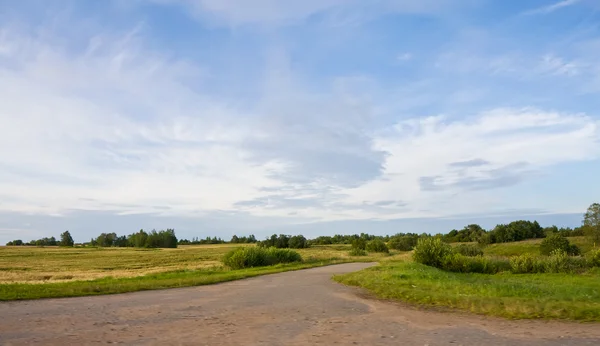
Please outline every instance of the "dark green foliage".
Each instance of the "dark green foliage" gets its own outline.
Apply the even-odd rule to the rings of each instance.
[[[64,231],[60,236],[61,240],[60,241],[60,246],[67,247],[73,247],[74,245],[74,241],[69,231]]]
[[[272,265],[282,263],[298,262],[302,261],[301,255],[292,250],[285,249],[254,247],[246,247],[232,250],[225,255],[222,260],[223,263],[233,269],[239,269]]]
[[[364,250],[357,248],[353,248],[349,251],[349,255],[352,256],[366,256],[367,254],[368,253]]]
[[[431,237],[424,237],[420,239],[415,247],[413,254],[413,258],[415,262],[434,267],[441,268],[445,257],[452,254],[452,247],[448,244],[444,242],[439,238]]]
[[[589,207],[584,215],[583,225],[586,235],[596,244],[600,243],[600,203],[593,203]]]
[[[33,240],[23,245],[36,246],[56,246],[58,245],[58,241],[57,241],[54,236],[49,238],[45,237],[37,240]]]
[[[368,242],[367,242],[366,246],[366,250],[370,252],[385,253],[389,253],[389,250],[386,244],[382,240],[378,239],[375,239]]]
[[[320,236],[316,238],[309,241],[310,245],[320,245],[343,244],[350,244],[357,239],[361,239],[365,241],[369,241],[375,239],[380,239],[384,241],[388,241],[390,237],[388,236],[381,236],[371,235],[364,233],[360,233],[362,234],[344,235],[337,234],[333,236]]]
[[[404,251],[411,251],[417,243],[419,238],[418,234],[409,234],[405,235],[397,235],[390,237],[390,240],[388,244],[390,248],[397,250]]]
[[[6,246],[21,246],[25,245],[23,241],[21,240],[13,240],[15,241],[11,241],[6,244]]]
[[[300,235],[296,235],[291,237],[288,242],[288,246],[289,248],[298,249],[307,248],[308,246],[307,240],[304,236]]]
[[[128,242],[129,246],[134,247],[141,248],[145,247],[147,242],[148,235],[143,229],[138,232],[132,234],[128,236]]]
[[[258,247],[270,248],[268,247],[283,248],[305,248],[309,247],[309,243],[304,236],[300,235],[293,236],[281,234],[279,236],[274,234],[270,237],[263,241],[257,243]]]
[[[150,248],[177,248],[178,242],[173,229],[167,229],[165,232],[164,230],[158,231],[154,230],[149,233],[148,234],[145,247]]]
[[[475,256],[483,256],[483,250],[479,247],[475,245],[463,244],[460,245],[455,247],[454,250],[455,252],[460,254],[464,256],[474,257]]]
[[[540,245],[540,253],[543,255],[550,255],[553,251],[557,250],[561,250],[570,255],[579,255],[580,251],[578,247],[574,244],[570,244],[569,240],[565,237],[557,233],[553,233],[543,240]]]
[[[545,270],[545,265],[543,261],[539,258],[531,254],[523,254],[523,255],[512,257],[510,260],[511,272],[516,274],[535,273],[543,273]]]
[[[300,254],[295,251],[290,249],[268,248],[267,251],[267,255],[271,261],[271,265],[275,264],[284,263],[301,262],[302,258]]]
[[[476,224],[472,224],[465,226],[461,231],[453,230],[447,234],[443,236],[443,240],[447,242],[472,242],[479,241],[481,237],[485,235],[486,231],[480,226]]]
[[[483,244],[514,242],[529,239],[544,238],[545,234],[544,230],[537,221],[530,222],[532,221],[518,220],[520,221],[514,221],[508,224],[499,224],[491,231],[481,237],[478,241]]]
[[[110,247],[114,246],[115,241],[118,237],[116,233],[101,233],[96,239],[92,239],[91,244],[91,245],[95,246],[104,247]]]
[[[356,239],[355,238],[352,242],[352,249],[365,250],[366,250],[366,246],[367,244],[365,240],[360,238]]]
[[[230,243],[256,243],[257,241],[254,235],[251,235],[247,237],[245,236],[239,237],[236,235],[234,235],[230,241]]]
[[[465,273],[471,273],[494,274],[503,271],[507,271],[510,267],[508,261],[488,258],[483,256],[476,256],[472,257],[463,255],[459,253],[453,253],[445,256],[442,260],[441,266],[439,268],[447,271]]]
[[[200,239],[196,237],[191,240],[191,241],[187,239],[182,239],[178,240],[178,244],[181,245],[194,245],[213,244],[222,244],[226,243],[223,239],[216,237],[207,237],[204,239]]]
[[[569,254],[563,250],[558,249],[551,252],[550,256],[546,257],[537,257],[530,254],[525,254],[511,258],[510,260],[511,272],[517,274],[540,273],[571,273],[581,271],[588,267],[590,265],[585,258],[569,256]]]
[[[158,231],[154,230],[148,233],[142,230],[136,233],[131,234],[128,236],[119,236],[115,233],[101,233],[96,239],[92,239],[90,243],[92,246],[105,247],[127,247],[150,248],[176,248],[178,243],[175,233],[176,232],[172,229]]]

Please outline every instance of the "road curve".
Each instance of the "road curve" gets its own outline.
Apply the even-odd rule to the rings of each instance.
[[[216,285],[105,296],[0,303],[0,345],[40,344],[47,345],[77,345],[117,343],[134,345],[358,345],[600,345],[600,325],[536,321],[511,321],[465,314],[422,311],[399,304],[367,298],[363,291],[335,283],[330,279],[332,275],[360,270],[374,264],[352,263],[270,275]]]

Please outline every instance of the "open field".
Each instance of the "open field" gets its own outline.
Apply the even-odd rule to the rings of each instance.
[[[516,256],[527,253],[535,255],[540,255],[539,246],[543,239],[534,239],[530,240],[526,240],[517,242],[490,244],[484,250],[485,255],[510,257],[511,256]],[[585,237],[569,237],[568,240],[573,244],[577,245],[584,255],[594,247]]]
[[[304,262],[267,267],[253,268],[242,270],[231,270],[223,266],[220,261],[224,254],[235,247],[255,245],[224,244],[216,245],[182,246],[176,249],[93,248],[23,247],[0,247],[0,300],[28,299],[118,293],[161,288],[193,286],[232,280],[270,273],[321,266],[329,264],[359,261],[374,261],[386,255],[376,254],[364,257],[348,257],[349,245],[320,246],[297,250],[303,257]]]

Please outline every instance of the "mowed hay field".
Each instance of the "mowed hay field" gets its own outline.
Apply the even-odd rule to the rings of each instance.
[[[116,278],[131,277],[170,271],[203,269],[221,266],[220,259],[225,253],[233,248],[252,245],[240,245],[221,244],[215,245],[180,246],[176,249],[99,248],[22,247],[0,247],[0,283],[40,283],[97,279],[109,276]]]
[[[349,245],[316,246],[306,249],[297,249],[303,258],[302,262],[275,265],[237,270],[232,270],[222,264],[221,259],[230,250],[245,246],[256,246],[252,244],[221,244],[219,245],[201,245],[181,246],[176,249],[93,248],[25,247],[0,247],[0,300],[9,300],[77,296],[118,293],[174,287],[182,287],[209,284],[266,274],[333,264],[358,261],[364,262],[377,261],[386,258],[394,258],[393,254],[373,254],[361,257],[352,257],[348,255]]]

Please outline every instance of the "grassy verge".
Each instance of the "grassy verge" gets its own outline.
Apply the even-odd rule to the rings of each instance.
[[[398,300],[421,305],[451,308],[481,314],[491,315],[514,319],[534,318],[555,319],[566,319],[582,321],[600,321],[600,270],[596,269],[584,275],[576,274],[517,274],[503,273],[494,275],[453,273],[444,271],[409,261],[385,261],[379,266],[352,273],[333,277],[336,281],[348,285],[364,287],[380,298]]]
[[[76,281],[35,284],[22,283],[0,284],[0,301],[85,296],[111,294],[148,290],[205,285],[282,272],[350,262],[349,260],[332,259],[320,261],[312,261],[301,263],[284,264],[265,267],[258,267],[239,270],[229,270],[222,268],[174,271],[127,278],[118,278],[108,277],[86,281]]]

